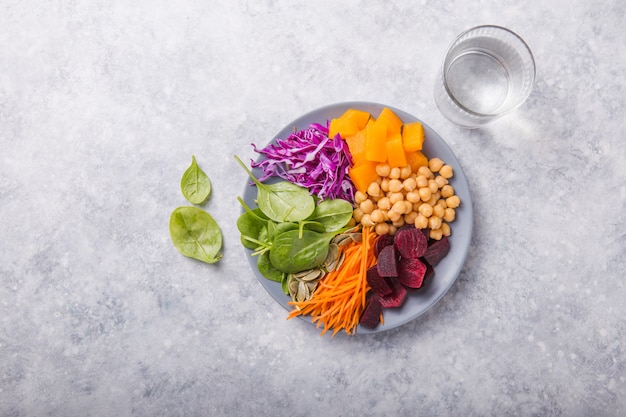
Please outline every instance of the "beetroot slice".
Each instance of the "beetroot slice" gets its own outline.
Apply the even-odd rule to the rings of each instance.
[[[369,285],[374,293],[380,296],[384,296],[390,294],[392,291],[392,289],[387,282],[387,280],[379,274],[376,266],[373,266],[367,270],[366,274],[366,278]]]
[[[399,230],[398,231],[395,236],[394,241],[395,246],[400,254],[404,258],[418,258],[422,256],[426,253],[428,246],[428,240],[422,231],[413,227]]]
[[[401,258],[399,265],[399,281],[404,285],[410,288],[416,289],[421,287],[425,279],[428,267],[419,258]]]
[[[384,234],[379,237],[376,241],[374,248],[374,253],[376,257],[378,257],[380,253],[381,250],[385,247],[391,245],[393,245],[394,241],[394,237],[393,236],[388,234]]]
[[[438,262],[448,254],[450,248],[450,244],[448,238],[444,235],[441,240],[436,240],[431,243],[428,247],[423,257],[431,266],[435,266]]]
[[[372,328],[376,327],[380,321],[380,316],[382,312],[382,306],[380,300],[378,296],[374,296],[370,298],[364,311],[361,316],[360,320],[360,324],[365,327]]]
[[[384,247],[379,254],[376,265],[378,273],[381,277],[398,277],[397,260],[397,253],[394,245],[390,245]]]
[[[380,302],[383,308],[391,308],[400,307],[404,302],[407,296],[407,289],[402,285],[398,279],[388,279],[389,283],[391,284],[393,289],[392,293],[386,296],[380,298]]]

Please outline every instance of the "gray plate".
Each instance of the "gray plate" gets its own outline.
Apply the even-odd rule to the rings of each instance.
[[[420,316],[436,304],[455,282],[467,256],[472,233],[473,219],[472,203],[467,181],[460,164],[450,148],[439,135],[421,120],[401,110],[380,104],[367,102],[345,102],[327,106],[301,116],[278,132],[272,142],[279,138],[285,138],[295,130],[303,130],[313,123],[325,124],[327,120],[341,116],[347,110],[351,108],[367,111],[375,118],[384,107],[389,107],[405,122],[421,121],[423,125],[425,133],[423,153],[429,158],[438,157],[453,167],[454,176],[450,181],[462,203],[456,211],[455,221],[451,223],[450,252],[434,269],[434,275],[419,290],[410,290],[406,301],[400,308],[384,309],[384,324],[372,329],[359,326],[356,334],[376,333],[396,328]],[[249,255],[252,251],[245,249],[252,270],[260,283],[274,299],[289,312],[292,308],[287,304],[291,298],[283,293],[280,284],[266,279],[258,271],[255,258]],[[256,187],[250,186],[247,180],[243,195],[244,202],[251,207],[255,207]],[[254,176],[261,176],[261,170],[253,170]],[[310,318],[305,316],[300,318],[310,322]]]

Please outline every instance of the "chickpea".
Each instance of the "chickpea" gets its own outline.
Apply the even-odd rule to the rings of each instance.
[[[379,199],[377,203],[378,208],[384,210],[388,210],[390,209],[392,205],[390,202],[390,198],[388,197],[383,197]]]
[[[375,224],[371,219],[371,218],[370,214],[364,214],[362,218],[360,223],[364,226],[374,226]]]
[[[378,223],[375,227],[375,232],[379,235],[383,235],[388,233],[389,231],[389,225],[386,223]]]
[[[403,214],[394,210],[390,210],[388,213],[389,220],[393,222],[399,219],[402,215]]]
[[[374,206],[373,202],[369,199],[365,200],[366,201],[361,202],[359,206],[363,213],[365,214],[369,214],[373,211],[374,207]]]
[[[403,183],[398,179],[393,179],[389,180],[389,191],[394,192],[400,192],[403,188]]]
[[[411,202],[412,203],[416,203],[420,201],[421,201],[420,195],[418,190],[415,189],[408,192],[405,197],[406,200]]]
[[[376,165],[375,169],[377,174],[381,177],[388,177],[390,173],[391,168],[390,167],[387,163],[380,163]]]
[[[434,180],[437,184],[439,188],[441,188],[446,185],[448,184],[448,180],[442,176],[441,175],[437,175]]]
[[[406,205],[405,206],[404,200],[400,200],[402,201],[399,201],[394,204],[393,205],[390,211],[390,213],[392,212],[396,212],[402,214],[404,214]],[[390,214],[391,221],[392,220],[393,222],[393,217],[392,219]]]
[[[418,211],[420,214],[427,218],[431,217],[433,214],[433,208],[431,205],[427,204],[423,204],[419,207]]]
[[[353,210],[353,217],[355,220],[355,221],[360,223],[361,220],[364,213],[363,212],[359,207],[358,207]]]
[[[404,209],[404,214],[407,214],[413,211],[413,205],[412,203],[405,200],[404,199],[405,211]]]
[[[388,176],[391,179],[399,179],[401,171],[399,167],[394,167],[393,169],[392,167]]]
[[[422,175],[426,177],[428,179],[434,178],[434,175],[432,171],[426,166],[420,166],[418,169],[418,175]]]
[[[446,185],[441,188],[441,196],[445,198],[447,198],[452,196],[455,194],[454,189],[451,185]]]
[[[404,226],[404,217],[400,217],[399,219],[394,222],[391,223],[392,226],[400,228],[400,227]]]
[[[420,188],[428,186],[428,179],[423,175],[419,175],[417,176],[416,177],[416,186]]]
[[[379,223],[384,222],[384,217],[383,212],[379,209],[375,209],[371,212],[370,216],[371,220],[375,223]]]
[[[455,218],[456,214],[454,208],[445,208],[444,210],[443,219],[447,222],[451,222],[455,220]]]
[[[397,202],[400,201],[404,201],[404,199],[405,197],[403,193],[399,192],[394,192],[396,193],[390,193],[390,196],[388,197],[392,206]]]
[[[460,204],[460,199],[458,196],[454,195],[447,198],[446,199],[446,203],[448,207],[453,209],[458,207]]]
[[[380,185],[379,184],[381,190],[386,193],[387,192],[389,191],[389,179],[385,177],[386,178],[382,178]]]
[[[442,218],[444,215],[444,209],[441,205],[437,204],[431,207],[433,207],[433,215]]]
[[[372,182],[368,187],[367,192],[368,195],[372,197],[379,197],[381,193],[380,185],[376,182]]]
[[[439,217],[432,215],[434,216],[429,217],[428,221],[428,225],[430,229],[440,229],[442,223],[442,219]]]
[[[416,180],[413,178],[409,177],[403,181],[403,187],[405,191],[410,192],[416,189],[417,185]]]
[[[443,231],[440,229],[431,229],[429,232],[430,239],[431,238],[435,240],[441,240],[443,235]]]
[[[355,193],[354,200],[357,205],[366,200],[368,197],[366,194],[360,191],[356,191]]]
[[[424,217],[421,213],[417,215],[414,222],[415,227],[419,229],[424,229],[428,227],[428,219],[425,217]]]
[[[428,164],[431,171],[434,173],[438,172],[444,165],[444,163],[441,159],[437,158],[434,158],[430,159]]]
[[[443,236],[449,236],[451,235],[451,231],[450,226],[448,223],[442,223],[440,230],[442,231]]]
[[[422,201],[427,201],[431,198],[431,194],[432,194],[429,188],[427,187],[422,187],[424,188],[420,188],[418,192]]]
[[[437,201],[437,203],[435,204],[441,205],[444,209],[447,208],[447,204],[445,199],[441,198]]]
[[[390,220],[388,214],[389,210],[381,210],[381,211],[383,215],[384,221],[386,222]]]
[[[395,235],[397,232],[397,228],[395,226],[391,225],[389,225],[389,229],[388,234],[391,236],[395,236]]]
[[[439,187],[434,179],[430,179],[429,181],[428,179],[428,186],[431,191],[432,194],[436,193],[439,189]]]
[[[423,204],[424,204],[421,200],[418,202],[413,203],[413,211],[419,212],[419,207]]]
[[[405,223],[403,215],[397,219],[397,220],[392,222],[392,225],[397,228],[403,227]]]
[[[410,166],[408,165],[406,166],[401,168],[400,171],[400,178],[402,179],[406,179],[410,177],[412,173],[412,170]]]
[[[412,211],[404,215],[404,222],[407,224],[414,224],[415,222],[415,220],[419,213],[415,212],[416,211]]]
[[[439,170],[439,174],[445,178],[448,179],[452,177],[453,175],[453,170],[451,166],[449,165],[445,165]]]

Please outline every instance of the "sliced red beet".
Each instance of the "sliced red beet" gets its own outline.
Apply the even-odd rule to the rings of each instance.
[[[394,241],[394,237],[393,236],[388,234],[385,234],[380,236],[377,240],[375,244],[374,251],[375,256],[378,257],[380,253],[381,250],[385,247],[391,245],[393,245]]]
[[[374,293],[380,296],[384,296],[389,294],[392,292],[392,288],[388,284],[387,280],[378,273],[377,266],[373,266],[367,270],[366,277],[368,283]]]
[[[384,247],[379,254],[376,265],[378,273],[381,277],[398,277],[397,260],[398,256],[394,245],[390,245]]]
[[[418,258],[402,258],[399,263],[399,281],[404,285],[410,288],[416,289],[421,287],[425,279],[428,267]]]
[[[388,295],[380,298],[380,302],[383,308],[391,308],[400,307],[404,302],[407,296],[407,289],[402,285],[398,279],[392,278],[388,280],[392,287],[393,291]]]
[[[422,258],[432,266],[435,266],[438,262],[448,254],[450,248],[450,244],[448,238],[444,235],[441,240],[435,240],[431,242]]]
[[[365,327],[372,328],[376,327],[380,321],[380,316],[382,312],[382,306],[380,300],[378,296],[374,296],[370,298],[366,307],[360,318],[360,324]]]
[[[394,244],[400,254],[404,258],[418,258],[422,256],[426,253],[428,246],[428,240],[422,231],[414,227],[398,230],[394,239]]]

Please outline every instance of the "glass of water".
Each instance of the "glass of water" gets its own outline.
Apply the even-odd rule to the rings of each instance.
[[[444,58],[441,75],[435,85],[435,103],[444,116],[457,125],[468,128],[477,128],[515,109],[527,99],[533,87],[536,69],[532,52],[524,40],[509,29],[497,26],[486,25],[472,28],[460,34],[449,47]]]

